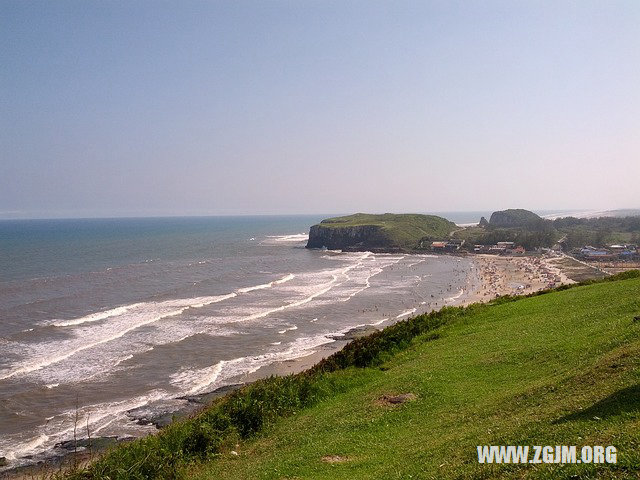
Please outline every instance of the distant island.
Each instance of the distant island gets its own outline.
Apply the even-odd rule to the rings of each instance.
[[[357,251],[361,250],[384,251],[400,251],[418,249],[425,241],[448,236],[457,228],[456,224],[444,218],[438,216],[417,214],[395,214],[387,213],[378,215],[358,213],[353,215],[325,219],[310,228],[309,239],[306,248],[324,248],[335,250]]]

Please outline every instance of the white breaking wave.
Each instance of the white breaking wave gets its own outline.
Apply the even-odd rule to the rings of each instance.
[[[28,353],[25,360],[0,372],[0,380],[11,378],[18,375],[31,373],[64,361],[75,355],[119,339],[139,328],[153,324],[168,318],[178,316],[191,308],[199,308],[235,297],[239,294],[234,292],[229,294],[217,296],[130,304],[76,319],[65,320],[57,323],[61,328],[80,327],[80,330],[73,330],[75,339],[45,343],[36,345],[30,354],[22,349],[22,353]],[[348,272],[362,265],[361,261],[373,255],[370,251],[357,256],[356,262],[332,273],[330,282],[314,286],[314,292],[304,298],[246,316],[237,318],[232,322],[253,320],[266,317],[274,313],[302,306],[349,280]],[[268,284],[237,290],[241,293],[270,286],[282,284],[296,277],[291,273]],[[102,359],[103,367],[108,369],[121,363],[128,354],[137,353],[128,351],[117,360]],[[108,319],[109,323],[102,323],[98,330],[89,329],[83,325]],[[340,277],[345,279],[339,284]]]
[[[33,453],[41,449],[43,444],[50,438],[45,434],[39,434],[34,437],[17,446],[14,450],[10,450],[6,451],[4,456],[9,460],[14,460],[20,456],[23,456],[28,454]]]
[[[265,238],[271,239],[276,242],[300,242],[308,240],[308,234],[304,233],[294,234],[274,236],[268,236]]]
[[[366,277],[364,286],[356,290],[343,300],[341,301],[345,302],[367,289],[371,287],[370,279],[375,276],[382,272],[386,268],[392,265],[399,263],[405,257],[403,256],[398,258],[394,257],[382,257],[386,261],[391,260],[390,262],[383,265],[373,270],[373,273],[371,273]],[[364,259],[370,257],[367,255],[361,258]],[[375,257],[372,257],[372,260],[375,260]],[[370,254],[372,252],[366,252]]]
[[[64,327],[80,325],[86,323],[94,322],[114,317],[120,316],[135,308],[146,304],[144,303],[135,303],[128,305],[120,306],[104,311],[93,313],[86,316],[75,319],[63,320],[54,320],[51,324],[57,327]],[[290,273],[280,279],[264,284],[238,289],[238,293],[247,293],[255,290],[259,290],[267,288],[290,281],[295,278],[295,275]],[[192,308],[198,308],[213,303],[206,300],[199,304],[188,305]],[[219,301],[235,297],[236,293],[230,293],[221,297]],[[200,264],[206,262],[197,262]]]
[[[387,318],[384,318],[376,322],[370,323],[367,325],[375,326],[379,325],[388,320]]]
[[[281,284],[289,281],[296,277],[295,276],[294,274],[289,274],[287,275],[281,279],[274,281],[273,284]]]
[[[195,309],[233,298],[238,295],[283,284],[297,278],[292,272],[280,278],[268,283],[242,288],[232,293],[216,296],[129,304],[74,319],[57,321],[53,324],[61,328],[73,327],[74,339],[42,343],[32,346],[14,345],[20,347],[24,360],[0,371],[0,380],[37,371],[66,360],[73,356],[119,339],[138,329],[184,313],[188,309]],[[356,280],[362,285],[354,290],[341,293],[340,300],[347,301],[371,286],[370,279],[392,264],[400,262],[406,256],[382,255],[375,269],[363,268],[363,261],[377,259],[371,251],[358,254],[345,254],[346,259],[351,260],[350,264],[339,269],[320,272],[332,278],[327,282],[313,286],[313,290],[303,297],[285,304],[264,309],[249,315],[234,315],[225,318],[233,323],[260,319],[279,312],[304,306],[333,289],[351,280],[350,273],[356,269]],[[96,367],[108,370],[140,352],[140,346],[146,340],[140,340],[124,349],[117,346],[109,349],[110,359],[101,353],[99,362],[82,363],[84,370],[74,368],[78,376],[86,373],[93,375]],[[170,325],[162,322],[163,332],[154,331],[152,345],[176,341],[168,335],[182,334],[183,339],[193,335],[193,322],[184,323],[176,322],[171,324],[171,332],[163,333]],[[48,371],[44,379],[53,382],[67,381],[68,376]],[[218,317],[208,317],[202,321],[211,328]],[[100,323],[100,327],[86,327],[100,320],[109,320]],[[161,332],[166,338],[159,342],[157,336]],[[406,316],[407,311],[397,317]],[[199,332],[207,333],[206,329]],[[146,342],[145,349],[149,348]]]
[[[358,294],[371,287],[370,281],[371,277],[372,277],[382,272],[383,270],[382,268],[378,268],[374,270],[374,273],[371,273],[365,280],[365,285],[352,293],[349,296],[341,301],[345,302],[349,300]]]
[[[365,323],[356,325],[353,327],[349,327],[342,330],[332,335],[343,335],[347,333],[350,330],[367,326],[377,326],[389,320],[389,318],[381,318],[383,319],[373,322]]]
[[[411,263],[407,265],[407,268],[423,263],[425,260],[426,259],[422,259],[416,262]]]
[[[118,360],[113,366],[116,367],[120,365],[122,363],[134,357],[133,353]],[[149,351],[154,347],[148,350]]]
[[[330,333],[316,335],[312,337],[301,337],[290,343],[285,350],[265,353],[260,355],[240,357],[232,360],[221,361],[209,367],[187,371],[171,376],[174,385],[181,389],[188,389],[188,394],[194,394],[212,390],[224,385],[225,381],[238,376],[253,373],[264,366],[309,355],[314,353],[314,349],[324,344],[330,343],[335,340],[329,337]]]
[[[289,331],[297,330],[299,328],[295,325],[293,325],[291,326],[286,328],[277,332],[280,334],[283,334]]]
[[[301,300],[296,301],[277,307],[276,307],[238,319],[238,321],[248,321],[266,317],[274,313],[279,312],[306,304],[310,302],[317,297],[329,291],[335,286],[339,276],[333,275],[332,280],[322,285],[320,290]]]
[[[186,390],[185,394],[192,395],[197,393],[204,388],[214,383],[220,375],[226,362],[227,361],[219,361],[218,363],[206,368],[198,370],[198,377],[196,378],[192,371],[183,371],[173,375],[171,375],[172,384],[176,385]]]
[[[459,297],[463,295],[464,291],[463,289],[460,289],[458,293],[455,295],[451,297],[446,298],[445,301],[448,302],[452,302],[459,298]]]
[[[55,320],[52,324],[53,326],[60,327],[72,326],[106,319],[112,317],[121,315],[125,313],[130,309],[141,304],[137,303],[132,305],[121,306],[101,312],[97,312],[80,318],[68,320]]]
[[[238,293],[247,293],[252,291],[265,289],[270,288],[274,285],[282,284],[287,282],[295,278],[295,274],[289,274],[284,277],[280,279],[264,284],[238,289]]]
[[[202,301],[197,303],[193,303],[185,306],[180,312],[175,313],[176,315],[181,313],[189,308],[200,308],[232,298],[236,297],[238,295],[235,293],[228,294],[215,297],[202,297]],[[198,300],[197,298],[193,300]]]
[[[110,402],[81,407],[78,411],[70,410],[48,418],[47,423],[38,427],[35,436],[25,439],[22,434],[8,435],[0,438],[0,450],[7,459],[11,461],[30,455],[35,454],[52,447],[56,444],[69,439],[73,433],[74,426],[88,424],[93,436],[110,424],[117,420],[126,420],[125,412],[146,405],[151,402],[169,398],[170,393],[162,391],[152,391],[145,395],[122,401]],[[79,438],[83,438],[84,429],[79,429],[80,433]],[[26,462],[18,462],[15,466]],[[79,417],[76,423],[76,413]]]
[[[398,319],[412,314],[416,312],[417,309],[415,308],[408,310],[399,314],[396,318]]]
[[[237,296],[233,293],[227,295],[158,302],[140,303],[126,306],[125,314],[114,315],[110,317],[123,317],[120,325],[126,328],[107,331],[104,337],[78,345],[78,342],[62,342],[62,346],[72,343],[67,350],[61,351],[59,342],[40,345],[40,350],[44,353],[40,357],[21,364],[12,370],[0,372],[0,381],[18,375],[32,372],[62,361],[81,352],[115,340],[138,328],[155,323],[163,319],[179,315],[189,308],[199,308]],[[83,340],[87,338],[95,338],[95,333],[90,330],[82,329],[75,340]],[[51,351],[55,352],[52,356]]]
[[[245,288],[229,294],[216,296],[129,304],[75,319],[58,321],[54,324],[61,328],[74,327],[74,339],[42,343],[33,347],[31,352],[22,351],[26,359],[0,372],[0,380],[37,371],[66,360],[73,356],[119,339],[136,330],[168,318],[178,316],[191,308],[199,308],[236,297],[239,293],[243,293],[289,282],[297,276],[291,273],[266,284]],[[362,265],[362,261],[372,256],[372,252],[366,252],[354,258],[355,262],[339,270],[325,272],[331,275],[331,280],[323,284],[314,286],[314,291],[304,298],[246,316],[237,318],[232,322],[253,320],[266,317],[274,313],[302,306],[349,280],[348,272]],[[120,354],[120,358],[109,360],[101,355],[102,369],[109,369],[118,365],[131,353],[138,353],[131,350]],[[102,322],[98,329],[89,329],[85,324],[109,319],[106,323]],[[86,368],[97,362],[90,362]],[[78,375],[85,375],[78,370]],[[345,279],[339,284],[341,278]]]
[[[332,259],[341,260],[342,258],[341,253],[342,255],[343,251],[339,249],[335,250],[326,249],[328,250],[324,250],[329,254],[321,256],[322,259]]]
[[[266,317],[272,314],[307,304],[316,298],[328,292],[336,286],[342,285],[342,283],[337,283],[340,276],[346,277],[344,281],[349,280],[348,272],[362,265],[360,261],[366,259],[373,254],[370,252],[366,252],[358,258],[358,262],[343,268],[335,274],[332,274],[332,279],[328,282],[319,286],[321,289],[300,300],[296,301],[247,316],[238,320],[239,321],[248,321]]]

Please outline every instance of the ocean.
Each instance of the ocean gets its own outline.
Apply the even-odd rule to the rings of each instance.
[[[176,410],[187,401],[180,397],[199,394],[242,381],[246,375],[272,363],[308,355],[353,328],[367,325],[384,326],[414,314],[460,303],[477,282],[471,260],[447,256],[331,252],[304,249],[309,228],[323,216],[246,216],[228,217],[43,220],[0,220],[0,457],[6,457],[11,467],[63,453],[60,443],[71,439],[76,425],[78,436],[139,436],[155,431],[153,426],[139,424],[138,419]],[[459,223],[477,221],[484,211],[447,217]]]

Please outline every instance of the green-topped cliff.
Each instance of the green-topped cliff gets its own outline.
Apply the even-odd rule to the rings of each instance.
[[[321,248],[349,250],[378,249],[413,249],[418,247],[422,239],[446,238],[456,227],[454,223],[437,216],[417,214],[392,214],[388,213],[379,215],[358,213],[353,215],[325,219],[320,223],[311,227],[307,248]]]

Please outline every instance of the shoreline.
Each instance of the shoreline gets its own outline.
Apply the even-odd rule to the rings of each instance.
[[[234,377],[235,383],[224,385],[203,393],[175,398],[188,402],[179,409],[148,418],[143,417],[132,419],[142,425],[153,425],[158,429],[150,435],[158,433],[164,428],[175,421],[185,420],[198,414],[207,408],[216,400],[259,380],[273,376],[283,376],[300,373],[309,369],[325,358],[339,351],[352,340],[382,329],[375,326],[366,325],[351,328],[341,336],[336,335],[332,342],[321,345],[308,354],[293,359],[277,361],[261,367],[255,371]],[[26,480],[63,472],[75,466],[87,464],[99,459],[110,448],[119,444],[130,442],[142,437],[133,437],[100,436],[91,438],[91,442],[84,438],[74,443],[73,439],[62,442],[59,446],[66,451],[60,455],[52,456],[37,463],[13,467],[0,471],[0,480]]]
[[[366,325],[354,327],[346,331],[343,335],[337,334],[331,337],[332,341],[316,347],[310,352],[297,358],[277,361],[231,379],[231,383],[203,393],[176,398],[186,402],[182,407],[148,418],[131,418],[142,425],[154,425],[159,431],[170,423],[192,417],[208,407],[214,400],[255,381],[272,376],[283,376],[299,373],[312,367],[325,358],[339,351],[352,340],[369,334],[405,319],[446,306],[465,306],[480,302],[487,302],[504,295],[524,295],[553,286],[557,286],[567,283],[575,283],[562,272],[561,268],[549,263],[549,259],[538,257],[510,257],[490,255],[465,254],[459,255],[448,255],[473,259],[476,276],[479,283],[461,291],[458,297],[452,297],[428,306],[423,310],[401,318],[389,318],[378,325]],[[86,439],[81,439],[74,444],[73,440],[62,442],[62,448],[68,451],[35,464],[12,467],[0,472],[0,479],[24,479],[61,471],[76,465],[90,462],[98,458],[110,447],[116,444],[133,440],[138,437],[94,437],[91,451],[86,448]],[[75,444],[78,448],[75,453]]]

